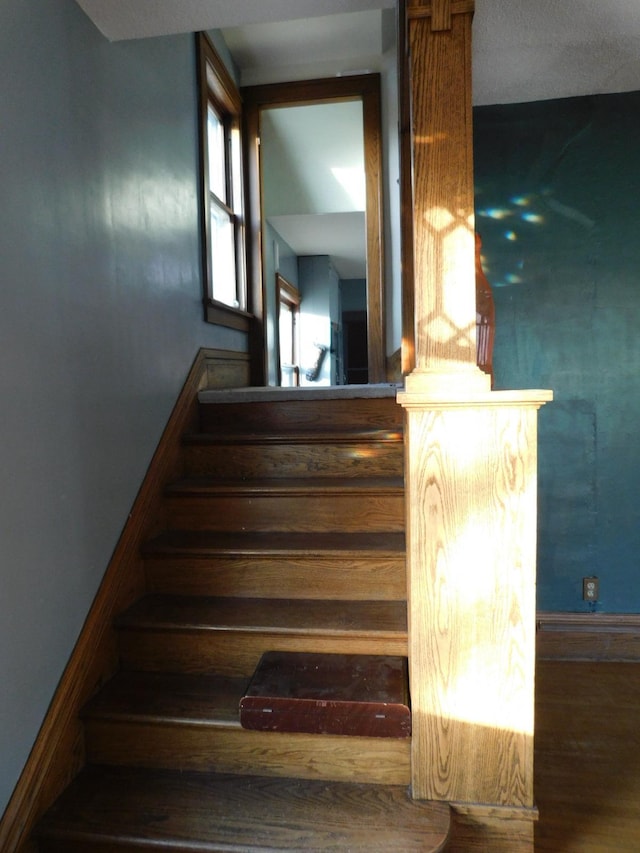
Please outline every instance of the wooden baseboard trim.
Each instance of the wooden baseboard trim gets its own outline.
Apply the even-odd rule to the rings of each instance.
[[[536,655],[538,660],[564,660],[619,661],[640,662],[640,614],[566,613],[541,613],[537,615]]]
[[[481,820],[487,819],[492,820],[522,820],[536,822],[539,818],[539,813],[537,807],[502,806],[498,805],[453,802],[449,804],[451,808],[456,814],[469,816]]]
[[[197,415],[197,393],[204,388],[238,385],[249,372],[249,359],[245,354],[202,348],[195,359],[153,457],[127,522],[114,551],[99,589],[17,785],[0,822],[0,849],[5,853],[27,853],[30,849],[30,835],[38,819],[82,768],[84,761],[83,735],[78,713],[87,700],[117,669],[116,637],[112,627],[114,615],[128,606],[144,592],[144,574],[140,551],[141,544],[152,533],[164,486],[181,472],[181,436],[194,426]]]
[[[471,853],[471,851],[491,851],[491,853],[534,853],[534,828],[539,816],[537,807],[495,806],[488,804],[458,803],[450,803],[451,811],[451,833],[447,849],[453,853]]]
[[[248,353],[242,352],[234,352],[223,350],[207,349],[204,356],[206,363],[205,385],[200,390],[207,388],[214,389],[247,387],[250,383],[250,357]]]

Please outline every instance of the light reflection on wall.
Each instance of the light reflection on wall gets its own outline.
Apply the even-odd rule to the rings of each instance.
[[[525,266],[525,247],[532,236],[544,229],[554,229],[561,223],[572,226],[577,225],[586,230],[591,230],[595,224],[593,220],[578,210],[555,199],[551,189],[546,188],[538,192],[527,192],[510,196],[506,204],[485,205],[477,204],[476,213],[476,227],[483,238],[483,245],[511,244],[512,248],[504,252],[499,265],[492,264],[490,258],[482,253],[483,268],[493,287],[502,287],[526,283]],[[484,192],[482,187],[476,187],[477,200],[482,198]]]

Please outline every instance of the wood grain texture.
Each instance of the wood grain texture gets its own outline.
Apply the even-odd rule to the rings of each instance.
[[[640,662],[640,614],[572,613],[538,613],[536,646],[538,659],[561,660],[621,661]]]
[[[404,532],[404,489],[402,479],[382,478],[344,479],[332,478],[255,480],[249,483],[200,478],[178,481],[168,489],[163,505],[163,516],[170,529],[212,530],[232,532],[325,532]]]
[[[232,557],[173,557],[169,559],[147,557],[145,564],[148,591],[172,595],[197,595],[253,597],[258,588],[263,598],[354,600],[406,600],[405,551],[396,556],[360,555],[326,559],[318,555],[301,558],[281,558],[265,555],[254,558]]]
[[[250,386],[250,359],[248,353],[209,349],[205,353],[206,371],[206,388],[238,388]]]
[[[413,783],[415,795],[429,799],[527,807],[533,806],[533,717],[535,610],[536,407],[442,408],[407,410],[407,482],[410,666],[413,719]]]
[[[410,0],[407,5],[407,14],[410,19],[429,18],[434,16],[434,8],[437,4],[432,0]],[[447,25],[445,28],[450,28],[450,15],[457,14],[473,13],[475,9],[475,0],[447,0],[449,8],[449,15],[443,19]],[[443,10],[436,14],[436,17],[439,13],[442,17]],[[440,4],[442,7],[442,0]]]
[[[327,785],[320,781],[285,780],[248,776],[161,773],[113,768],[102,774],[87,771],[42,828],[43,853],[79,853],[113,851],[116,839],[120,842],[119,851],[135,851],[160,848],[175,853],[185,851],[245,853],[249,850],[322,850],[389,853],[434,853],[445,848],[450,823],[449,810],[445,805],[419,804],[411,801],[404,786],[373,786],[345,783]],[[198,839],[196,848],[190,840],[193,835]],[[140,811],[148,818],[141,822]],[[66,815],[74,815],[70,825]]]
[[[272,436],[268,440],[261,436],[240,437],[233,443],[227,439],[218,439],[214,436],[189,436],[185,443],[185,468],[188,476],[214,476],[222,478],[277,478],[313,476],[320,477],[402,476],[404,454],[401,434],[372,435],[360,437],[351,435],[335,436],[325,434],[315,436]]]
[[[148,591],[167,594],[254,597],[257,589],[264,598],[355,600],[406,600],[405,539],[400,534],[296,535],[221,536],[211,533],[175,532],[158,536],[144,548]]]
[[[306,434],[313,436],[324,432],[328,441],[332,436],[352,432],[365,431],[402,432],[402,411],[397,403],[392,388],[389,396],[382,398],[336,398],[319,402],[312,399],[283,400],[247,403],[237,402],[223,402],[218,395],[214,395],[214,404],[208,405],[209,395],[204,394],[200,412],[200,432],[215,435],[223,434],[240,440],[247,434],[264,436]]]
[[[217,673],[235,676],[248,676],[253,672],[262,654],[267,650],[302,652],[408,655],[406,638],[361,634],[352,635],[318,634],[303,631],[282,633],[266,630],[260,633],[224,630],[210,631],[138,631],[132,628],[123,628],[120,633],[120,645],[123,667],[131,670],[168,671]]]
[[[245,599],[194,597],[146,596],[138,601],[116,619],[119,627],[156,628],[217,631],[226,629],[258,633],[266,630],[294,633],[304,630],[317,635],[357,635],[370,632],[383,636],[402,638],[406,636],[406,604],[401,602],[357,601],[311,601],[267,600],[259,598]]]
[[[637,725],[637,709],[639,705],[640,668],[637,664],[575,661],[540,661],[537,667],[536,696],[535,792],[541,815],[537,823],[512,819],[491,822],[473,815],[454,812],[447,850],[457,853],[531,853],[530,834],[534,831],[538,853],[636,853],[640,829],[640,814],[637,807],[640,789]],[[187,792],[178,785],[160,798],[169,816],[171,802],[188,826],[196,818],[185,799]],[[153,804],[165,776],[141,772],[140,804]],[[114,793],[113,810],[103,809],[98,817],[81,811],[83,831],[97,830],[101,818],[120,812],[135,821],[134,812],[126,812]],[[253,839],[262,819],[254,824],[252,812],[234,807],[227,810],[230,817],[242,813],[241,828]],[[209,813],[212,802],[219,803],[209,785],[218,784],[198,775],[194,780],[206,789],[202,814]],[[113,768],[113,791],[135,785],[126,769]],[[87,835],[74,849],[68,839],[59,841],[58,851],[100,850]],[[232,783],[254,787],[254,782],[235,776],[224,779],[223,787],[233,802],[243,801],[230,787]],[[88,776],[78,786],[90,800],[96,795],[95,777]],[[385,819],[393,827],[394,851],[398,849],[398,830],[391,815]],[[268,798],[265,808],[273,810],[272,800]],[[276,778],[264,784],[280,784]],[[357,794],[358,809],[362,798]]]
[[[239,707],[249,679],[168,673],[136,673],[118,673],[84,709],[88,760],[96,764],[213,772],[254,773],[302,778],[316,778],[365,781],[378,784],[408,784],[410,776],[410,750],[408,741],[399,738],[345,737],[322,735],[293,736],[282,733],[248,731],[240,726]]]
[[[180,439],[184,430],[193,428],[197,413],[196,405],[197,391],[207,385],[208,364],[222,360],[222,351],[201,350],[195,360],[161,439],[124,530],[117,545],[82,631],[53,699],[29,758],[0,824],[0,849],[9,853],[22,850],[37,819],[81,768],[84,762],[82,731],[77,714],[89,696],[112,675],[117,665],[117,647],[112,625],[113,616],[137,598],[144,589],[144,572],[139,545],[155,530],[157,515],[165,484],[181,472]]]
[[[465,381],[482,382],[476,363],[474,240],[474,205],[471,88],[471,13],[451,15],[448,2],[440,1],[429,10],[437,13],[436,22],[443,30],[434,32],[431,19],[408,14],[410,60],[413,172],[413,206],[415,345],[415,369],[412,380],[425,380],[432,374],[450,374],[449,385],[462,374]]]
[[[535,828],[535,850],[540,853],[634,853],[640,848],[640,739],[638,735],[637,715],[640,704],[640,664],[629,662],[544,661],[537,664],[535,771],[535,787],[540,819]]]
[[[448,853],[533,853],[535,825],[531,820],[523,819],[519,820],[512,818],[506,819],[486,817],[481,818],[476,816],[458,813],[453,808],[451,819],[451,828],[449,840],[446,849]],[[561,848],[557,848],[555,853],[560,853]]]
[[[267,775],[284,777],[408,785],[410,781],[410,747],[407,739],[393,738],[374,738],[250,731],[242,728],[206,726],[186,723],[179,726],[159,721],[153,725],[128,721],[91,721],[86,725],[92,763],[147,767],[157,769],[168,768],[206,772],[224,772]]]
[[[400,200],[401,230],[402,306],[401,372],[403,376],[409,374],[415,367],[415,292],[413,237],[413,184],[412,151],[413,143],[411,109],[411,96],[408,21],[406,0],[399,0],[397,26],[399,90],[398,94],[399,108]]]
[[[402,602],[284,600],[175,598],[156,596],[140,601],[119,619],[120,651],[123,667],[132,670],[217,673],[234,676],[251,676],[263,652],[271,650],[338,653],[407,655],[406,604]]]

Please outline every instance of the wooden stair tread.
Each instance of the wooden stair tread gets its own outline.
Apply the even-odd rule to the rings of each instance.
[[[241,677],[140,672],[118,672],[86,706],[83,712],[84,718],[138,721],[225,726],[239,726],[239,703],[248,686],[249,679]]]
[[[394,851],[429,853],[445,849],[450,825],[450,810],[444,803],[418,803],[409,799],[406,787],[237,775],[89,767],[78,777],[40,824],[39,831],[43,851],[108,849],[127,851],[157,849],[185,853],[212,853],[216,851],[304,850],[363,851]],[[48,847],[49,839],[59,846]]]
[[[309,636],[356,636],[364,634],[375,636],[406,639],[407,633],[407,610],[405,601],[368,601],[264,599],[224,597],[150,595],[142,599],[117,618],[116,624],[123,628],[217,631],[239,631],[255,633],[266,632],[283,634],[298,634],[302,631]]]
[[[319,532],[307,533],[285,532],[247,532],[229,533],[214,531],[194,531],[173,530],[162,533],[146,543],[143,550],[145,555],[173,555],[186,553],[208,555],[233,553],[238,556],[261,555],[267,553],[273,556],[296,556],[310,554],[328,557],[343,557],[352,554],[379,556],[386,554],[393,556],[405,553],[405,537],[403,533]]]
[[[249,481],[227,480],[218,480],[213,477],[193,477],[175,481],[166,488],[167,495],[238,495],[267,496],[309,494],[318,495],[349,494],[356,495],[368,492],[399,494],[404,492],[404,483],[401,477],[333,478],[302,477],[292,478],[253,479]]]
[[[298,428],[288,431],[266,433],[253,430],[243,430],[240,425],[238,430],[233,432],[200,432],[184,434],[182,441],[186,445],[198,445],[217,444],[225,445],[250,444],[307,444],[311,443],[326,444],[352,444],[390,442],[403,442],[403,434],[401,429],[357,429],[348,430],[337,428],[333,429],[329,428],[323,430]]]

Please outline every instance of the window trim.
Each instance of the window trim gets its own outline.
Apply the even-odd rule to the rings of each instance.
[[[206,34],[202,32],[196,34],[196,51],[198,78],[199,155],[200,179],[201,266],[203,279],[203,300],[205,321],[250,333],[253,317],[250,308],[247,280],[247,241],[246,213],[238,223],[237,214],[233,213],[234,231],[241,229],[242,235],[238,246],[238,236],[234,233],[234,246],[236,254],[236,287],[242,290],[241,307],[235,307],[214,299],[210,294],[213,280],[211,253],[212,234],[211,225],[209,174],[208,121],[209,104],[213,104],[216,112],[235,130],[240,134],[240,144],[242,150],[242,100],[236,84]],[[241,171],[243,211],[245,208],[242,151],[237,166]],[[227,182],[232,177],[227,173]]]

